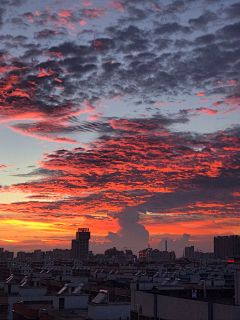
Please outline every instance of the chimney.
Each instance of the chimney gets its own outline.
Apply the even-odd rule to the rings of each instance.
[[[167,251],[167,240],[165,240],[165,251]]]

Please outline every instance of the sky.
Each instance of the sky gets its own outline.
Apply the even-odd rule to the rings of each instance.
[[[240,198],[239,176],[240,170],[240,90],[239,81],[240,59],[240,2],[215,0],[187,0],[165,1],[127,0],[120,1],[90,0],[1,0],[0,7],[0,233],[0,247],[13,251],[51,250],[55,248],[70,248],[78,227],[89,228],[91,233],[90,251],[101,254],[108,248],[115,246],[120,250],[126,247],[135,253],[148,246],[164,250],[166,239],[170,250],[175,250],[180,257],[185,246],[195,245],[195,250],[213,251],[213,236],[240,234],[239,202]]]

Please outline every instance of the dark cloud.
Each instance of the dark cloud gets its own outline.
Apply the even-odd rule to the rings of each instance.
[[[132,251],[136,253],[140,251],[141,249],[146,248],[149,240],[149,234],[145,227],[139,223],[140,219],[138,212],[134,212],[131,208],[123,211],[117,217],[119,223],[120,229],[118,233],[109,232],[105,239],[110,241],[112,246],[119,248],[131,245]]]
[[[240,38],[240,23],[234,23],[236,24],[227,25],[218,31],[218,34],[219,38],[232,38],[230,39]]]
[[[180,32],[185,33],[190,33],[191,31],[191,29],[189,27],[183,26],[179,24],[176,22],[172,23],[168,23],[160,25],[159,27],[154,30],[155,34],[161,34],[159,35],[166,34],[171,34]]]
[[[206,34],[208,35],[201,36],[196,38],[194,42],[198,45],[208,45],[214,42],[216,38],[215,35],[211,34]]]
[[[27,0],[12,0],[9,5],[11,6],[15,6],[19,7],[22,6],[22,5],[27,3]]]
[[[225,11],[228,16],[230,19],[239,18],[240,12],[240,2],[236,3],[235,3],[228,7]]]
[[[218,20],[217,19],[217,17],[215,13],[208,11],[207,10],[204,14],[195,19],[189,19],[188,22],[190,25],[197,29],[205,28],[210,22]]]
[[[0,29],[3,25],[3,18],[6,11],[4,8],[0,8]]]
[[[37,39],[52,38],[57,36],[58,35],[62,36],[63,34],[64,36],[64,32],[60,32],[48,29],[44,29],[44,30],[35,33],[35,38]]]

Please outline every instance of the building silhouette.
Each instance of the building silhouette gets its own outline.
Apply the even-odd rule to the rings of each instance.
[[[214,258],[219,259],[217,258],[224,260],[240,254],[240,236],[238,235],[233,235],[229,236],[220,236],[214,237]]]
[[[185,247],[185,258],[192,259],[194,258],[194,246],[189,246],[191,247]]]
[[[78,228],[78,230],[76,233],[76,239],[73,239],[72,242],[72,257],[75,259],[86,259],[88,256],[89,249],[89,245],[90,233],[89,228]]]

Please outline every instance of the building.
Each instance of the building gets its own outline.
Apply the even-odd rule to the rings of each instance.
[[[4,248],[0,248],[0,260],[13,260],[14,258],[14,252],[10,252],[7,250],[4,251]]]
[[[220,259],[224,260],[237,255],[240,255],[240,236],[238,235],[233,235],[231,236],[222,236],[214,237],[214,258],[216,259]]]
[[[89,247],[89,243],[90,235],[89,228],[79,228],[77,232],[76,233],[76,239],[72,240],[72,257],[75,259],[81,259],[79,260],[85,259],[88,257]]]
[[[192,259],[194,258],[194,246],[190,246],[192,247],[185,247],[185,258]]]
[[[167,251],[159,251],[158,249],[146,248],[148,249],[144,249],[139,252],[139,261],[155,262],[156,261],[172,261],[176,259],[176,256],[174,251],[169,252]]]

